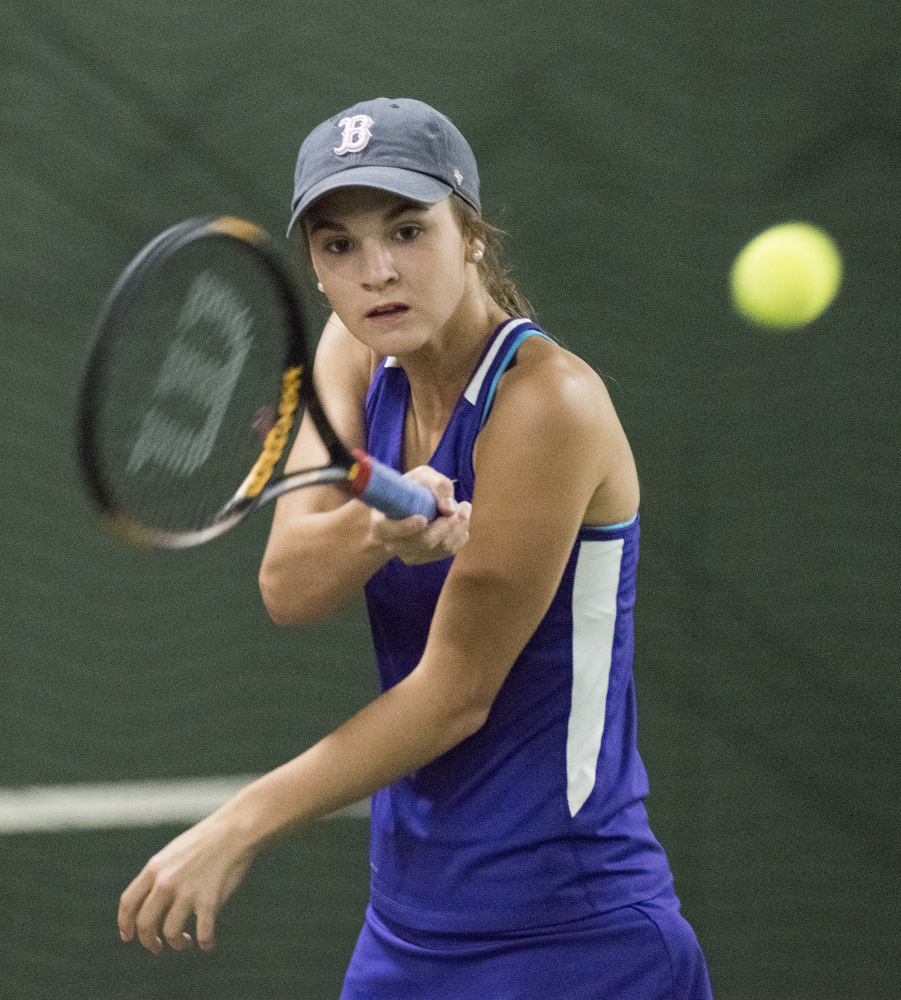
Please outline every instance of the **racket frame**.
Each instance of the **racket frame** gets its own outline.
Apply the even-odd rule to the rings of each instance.
[[[350,452],[329,423],[315,390],[307,344],[307,333],[298,291],[265,230],[250,222],[230,216],[190,218],[166,230],[149,243],[124,270],[111,291],[99,319],[81,383],[77,417],[76,441],[78,464],[89,496],[112,533],[133,546],[178,549],[195,547],[222,535],[258,507],[294,490],[321,484],[343,487],[346,493],[384,511],[390,517],[408,516],[408,504],[432,521],[438,514],[432,493],[371,458],[363,451]],[[145,524],[123,511],[100,461],[98,444],[100,401],[107,378],[109,357],[123,323],[145,280],[178,251],[199,239],[227,239],[264,264],[280,308],[285,344],[279,417],[267,435],[260,455],[235,493],[205,527],[175,532]],[[302,412],[308,413],[330,459],[320,467],[274,476]]]

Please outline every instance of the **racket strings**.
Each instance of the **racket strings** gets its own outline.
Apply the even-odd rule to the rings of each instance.
[[[123,307],[112,314],[116,324],[102,350],[102,388],[97,394],[95,439],[107,491],[121,531],[128,532],[131,524],[177,533],[202,531],[219,522],[242,481],[250,497],[260,492],[286,450],[299,405],[301,370],[297,365],[285,372],[286,345],[282,307],[267,263],[238,240],[215,234],[167,251],[123,290]]]

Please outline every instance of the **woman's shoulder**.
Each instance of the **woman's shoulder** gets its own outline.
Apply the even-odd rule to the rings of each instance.
[[[499,380],[496,405],[502,410],[529,413],[543,421],[574,421],[594,427],[608,419],[616,419],[607,389],[599,374],[584,360],[558,343],[542,336],[533,336],[523,341],[517,353],[515,362]]]
[[[377,364],[370,349],[355,339],[336,315],[332,314],[325,326],[317,347],[314,366],[317,394],[332,424],[349,447],[363,447],[365,440],[363,409],[373,369]]]
[[[525,453],[533,468],[537,462],[556,468],[562,463],[583,469],[596,488],[583,513],[583,524],[614,524],[632,517],[639,501],[637,473],[629,444],[602,378],[586,361],[554,342],[541,337],[530,337],[521,345],[515,366],[507,370],[499,383],[494,411],[485,428],[488,458]]]

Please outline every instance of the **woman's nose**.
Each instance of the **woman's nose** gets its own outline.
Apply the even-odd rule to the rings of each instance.
[[[390,250],[378,241],[363,247],[362,283],[367,287],[380,288],[398,277]]]

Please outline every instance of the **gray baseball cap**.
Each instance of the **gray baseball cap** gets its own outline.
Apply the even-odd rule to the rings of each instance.
[[[327,120],[312,131],[301,145],[296,166],[289,232],[305,209],[325,193],[341,187],[360,186],[381,189],[427,204],[435,204],[455,192],[480,213],[478,170],[474,155],[465,138],[446,116],[418,100],[379,98],[359,103]]]

